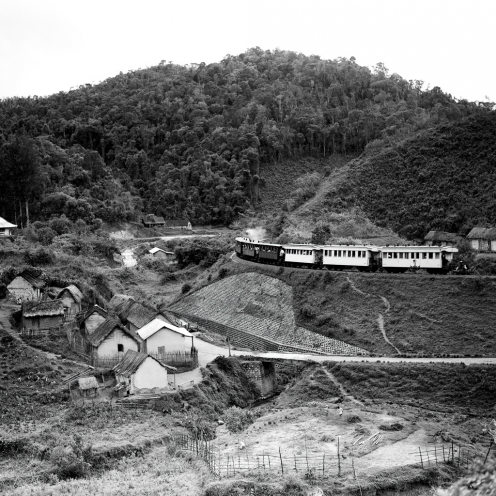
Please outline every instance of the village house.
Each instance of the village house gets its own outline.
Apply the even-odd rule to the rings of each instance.
[[[44,334],[62,327],[64,315],[64,307],[61,300],[45,300],[41,301],[33,300],[24,301],[21,308],[22,318],[22,334],[31,335]]]
[[[120,361],[127,350],[139,351],[140,347],[140,343],[139,338],[124,327],[114,318],[109,317],[92,332],[87,338],[89,345],[89,350],[92,363],[97,364],[102,361],[108,360]]]
[[[192,230],[192,225],[190,221],[186,219],[177,219],[175,220],[165,220],[165,226],[170,228],[185,229]]]
[[[89,377],[79,378],[78,383],[79,391],[83,397],[96,397],[98,393],[99,385],[94,375]]]
[[[75,320],[76,316],[81,312],[82,308],[82,302],[83,296],[80,290],[74,285],[69,285],[61,290],[57,295],[57,299],[61,300],[64,306],[65,312],[65,321],[69,322]]]
[[[453,233],[446,232],[442,231],[431,231],[424,237],[425,245],[428,246],[453,246],[462,240],[462,237]]]
[[[0,237],[7,237],[11,235],[11,233],[12,229],[17,227],[17,225],[12,224],[4,219],[4,218],[0,217]]]
[[[44,280],[38,277],[33,276],[25,272],[23,272],[16,277],[7,287],[10,294],[19,302],[29,300],[38,300],[41,298],[42,290],[46,284]]]
[[[83,334],[89,335],[93,333],[99,325],[100,325],[106,320],[108,316],[108,312],[98,305],[93,305],[84,315],[80,322],[80,329],[85,333]]]
[[[168,378],[167,369],[175,371],[175,367],[169,367],[153,357],[144,353],[128,350],[121,361],[113,368],[118,385],[122,386],[124,390],[131,394],[150,392],[164,392],[170,389],[168,382]]]
[[[142,218],[142,224],[146,227],[150,228],[157,227],[161,227],[165,226],[165,221],[163,217],[159,217],[151,214],[149,214]]]
[[[138,334],[145,343],[141,351],[158,356],[168,353],[181,352],[181,353],[190,352],[194,347],[193,336],[190,332],[183,328],[178,327],[168,322],[156,318],[138,330]]]
[[[496,252],[496,228],[488,228],[476,227],[471,230],[467,236],[467,240],[469,238],[472,249],[479,251],[483,251],[487,252],[489,251]]]
[[[163,259],[171,262],[175,260],[175,254],[174,252],[166,251],[160,248],[156,247],[149,249],[149,254],[155,258],[159,259]]]

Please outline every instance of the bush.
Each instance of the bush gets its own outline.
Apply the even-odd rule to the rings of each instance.
[[[243,431],[247,427],[252,424],[257,417],[253,412],[234,406],[225,411],[223,418],[226,426],[230,433],[238,433]]]
[[[55,256],[50,251],[43,248],[40,248],[36,250],[27,250],[24,254],[24,261],[28,264],[32,266],[44,265],[48,265],[53,264],[55,260]]]
[[[353,415],[349,415],[346,417],[346,421],[349,423],[357,423],[361,422],[361,418],[357,415],[355,415],[351,414]]]
[[[399,423],[396,422],[396,423],[381,425],[379,425],[379,429],[385,431],[399,431],[403,429],[403,425]]]
[[[191,289],[191,285],[188,283],[184,283],[181,289],[181,293],[184,294],[190,291]]]

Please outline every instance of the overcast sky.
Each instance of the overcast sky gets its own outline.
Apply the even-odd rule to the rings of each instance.
[[[88,83],[97,83],[122,72],[157,65],[162,59],[179,64],[220,61],[226,54],[236,55],[251,47],[294,50],[308,55],[315,54],[324,59],[355,56],[357,64],[370,66],[382,61],[390,70],[408,79],[420,79],[432,87],[438,86],[455,97],[473,100],[496,100],[496,65],[494,61],[496,0],[305,0],[133,0],[2,0],[0,6],[0,98],[33,95],[44,96]]]

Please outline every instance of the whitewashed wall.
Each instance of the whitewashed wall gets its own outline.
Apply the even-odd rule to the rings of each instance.
[[[124,349],[123,353],[130,349],[134,351],[138,351],[138,343],[133,339],[119,329],[115,329],[99,346],[97,350],[97,354],[99,357],[110,356],[108,355],[115,356],[118,352],[118,344],[124,344]]]
[[[167,370],[151,357],[147,357],[132,376],[131,385],[131,392],[137,392],[146,389],[153,389],[157,388],[163,390],[169,389],[167,378]]]
[[[181,334],[175,332],[171,330],[163,328],[150,337],[146,341],[146,348],[148,353],[158,353],[158,347],[165,346],[165,352],[171,352],[182,351],[180,352],[190,351],[191,345],[191,338],[187,338]]]

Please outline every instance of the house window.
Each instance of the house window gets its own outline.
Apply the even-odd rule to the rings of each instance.
[[[120,352],[124,352],[124,345],[122,344],[118,344],[117,347],[117,351]]]
[[[158,349],[158,354],[160,355],[164,355],[165,353],[165,346],[159,346]]]

